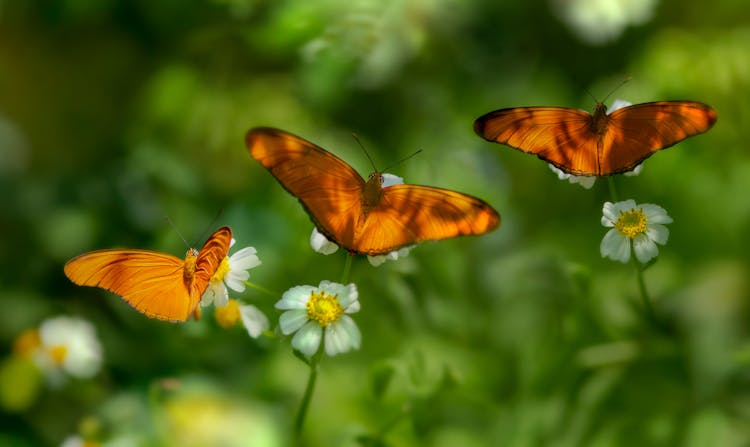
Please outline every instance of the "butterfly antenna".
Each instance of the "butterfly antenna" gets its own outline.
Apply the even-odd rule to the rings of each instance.
[[[363,151],[370,162],[373,169],[373,172],[377,172],[377,169],[369,153],[361,142],[357,134],[356,133],[352,133],[352,135],[354,139]]]
[[[190,245],[183,236],[179,230],[169,216],[165,216],[164,218],[169,224],[188,248]]]
[[[616,86],[601,102],[603,103],[615,92],[632,79],[632,77],[630,76],[626,76],[621,83]]]
[[[198,240],[205,240],[210,230],[214,225],[219,218],[223,213],[224,209],[220,208],[217,212],[213,219],[210,222],[208,226],[203,232],[202,237]]]
[[[408,160],[420,153],[422,152],[422,148],[413,153],[401,159],[389,166],[385,169],[382,171],[384,172]]]
[[[598,104],[599,102],[595,96],[587,89],[584,86],[584,91],[592,98],[594,102]]]

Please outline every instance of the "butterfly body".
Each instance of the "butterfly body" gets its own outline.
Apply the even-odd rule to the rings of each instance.
[[[99,250],[83,254],[68,261],[64,268],[65,274],[76,285],[99,287],[119,295],[130,305],[150,318],[172,321],[186,321],[195,310],[212,277],[227,254],[231,240],[231,230],[226,226],[216,231],[206,242],[200,250],[190,248],[183,259],[167,254],[146,250],[125,249]]]
[[[503,109],[488,113],[477,119],[474,124],[475,132],[486,140],[504,144],[527,153],[533,154],[570,174],[589,176],[605,176],[629,171],[657,151],[671,146],[691,136],[705,132],[712,127],[716,120],[716,111],[709,106],[696,101],[661,101],[627,106],[608,113],[605,104],[598,103],[593,114],[575,109],[559,107],[522,107]]]
[[[269,170],[284,188],[299,200],[320,232],[330,240],[352,253],[370,255],[385,254],[403,247],[425,241],[442,239],[463,235],[476,235],[492,230],[499,225],[500,217],[491,206],[477,198],[450,190],[417,185],[400,184],[383,187],[383,175],[377,171],[366,181],[347,163],[312,143],[289,133],[274,128],[254,128],[246,135],[246,144],[252,157]]]

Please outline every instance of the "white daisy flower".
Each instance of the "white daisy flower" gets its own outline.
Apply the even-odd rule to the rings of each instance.
[[[331,241],[314,227],[310,239],[311,248],[316,252],[326,255],[334,254],[339,248],[335,242]],[[395,250],[384,255],[368,256],[368,260],[372,266],[378,266],[388,260],[394,261],[402,257],[406,257],[413,246],[409,246]],[[403,178],[389,173],[382,173],[383,179],[382,188],[398,184],[403,184]]]
[[[258,338],[270,326],[269,321],[265,314],[256,307],[252,305],[241,305],[237,300],[229,299],[226,305],[221,307],[216,307],[214,316],[219,325],[225,328],[233,327],[240,320],[248,333],[253,338]]]
[[[89,321],[74,317],[61,316],[44,320],[37,330],[27,331],[26,336],[26,351],[35,363],[55,385],[64,382],[63,372],[78,378],[91,378],[100,370],[102,362],[102,349],[94,327]]]
[[[244,283],[249,277],[249,270],[261,264],[261,262],[254,247],[245,247],[232,255],[224,258],[216,271],[204,293],[201,300],[201,306],[208,306],[214,303],[216,307],[222,307],[227,305],[229,299],[227,287],[238,292],[242,292],[246,289]],[[236,240],[232,239],[230,246],[234,245]]]
[[[280,301],[276,303],[275,308],[287,311],[280,316],[279,326],[284,336],[296,332],[291,342],[293,348],[309,357],[318,352],[322,340],[326,354],[332,356],[354,349],[359,349],[361,342],[361,333],[349,314],[359,312],[358,292],[355,284],[344,285],[323,280],[318,287],[306,285],[293,287],[284,293]]]
[[[662,207],[652,204],[645,204],[637,205],[634,200],[627,200],[615,203],[605,202],[603,208],[602,225],[613,228],[606,233],[601,243],[600,248],[601,256],[625,263],[630,259],[631,248],[639,262],[645,263],[658,255],[658,248],[656,244],[666,245],[670,231],[662,224],[667,224],[673,221]]]

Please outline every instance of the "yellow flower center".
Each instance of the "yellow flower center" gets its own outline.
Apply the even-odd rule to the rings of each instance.
[[[14,352],[24,356],[29,356],[37,349],[41,346],[41,340],[39,332],[37,329],[27,329],[20,333],[14,342]]]
[[[228,257],[225,256],[222,260],[219,266],[211,279],[211,282],[219,281],[223,281],[224,278],[229,271],[230,267]]]
[[[320,326],[325,327],[332,323],[337,321],[345,311],[339,303],[336,295],[331,295],[319,290],[319,292],[312,293],[306,305],[307,314],[310,319],[318,322]]]
[[[240,317],[239,306],[237,300],[229,299],[227,305],[220,307],[216,308],[214,314],[216,320],[218,324],[224,328],[228,328],[231,327],[239,321]]]
[[[647,220],[644,212],[640,209],[632,209],[628,211],[621,212],[617,220],[614,224],[614,227],[622,234],[627,237],[632,239],[641,234],[645,233],[647,229]]]
[[[65,345],[58,345],[49,347],[48,352],[54,363],[59,366],[63,364],[67,355],[68,349]]]

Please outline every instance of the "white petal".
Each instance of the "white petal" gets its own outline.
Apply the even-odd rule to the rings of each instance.
[[[601,221],[602,225],[608,227],[613,227],[615,221],[619,218],[619,213],[615,210],[613,202],[606,201],[603,206],[602,213],[603,215]]]
[[[324,329],[324,341],[325,351],[328,356],[334,356],[345,351],[346,344],[345,335],[339,331],[336,330],[336,323],[333,323]]]
[[[360,307],[360,303],[357,299],[357,301],[352,302],[347,306],[345,306],[344,310],[345,314],[351,314],[359,312],[361,305]]]
[[[345,309],[358,299],[358,291],[356,285],[353,283],[346,285],[325,281],[321,281],[319,289],[331,295],[336,295],[339,303]]]
[[[619,212],[623,211],[628,211],[637,207],[636,202],[632,199],[627,199],[629,200],[621,201],[617,202],[613,204],[613,208],[616,212],[619,216]]]
[[[368,261],[372,266],[377,267],[383,264],[386,260],[386,256],[384,255],[378,255],[372,256],[368,255],[367,257]]]
[[[629,171],[622,173],[626,176],[636,176],[640,174],[642,172],[643,168],[643,163],[639,163],[636,167]]]
[[[658,248],[656,244],[645,235],[641,234],[633,239],[633,246],[635,255],[639,262],[643,263],[647,262],[658,255]]]
[[[325,331],[325,350],[327,355],[331,356],[348,351],[352,349],[358,349],[361,342],[361,335],[356,325],[350,317],[344,316],[339,321],[328,326]]]
[[[632,103],[628,101],[624,100],[617,98],[619,99],[615,99],[608,110],[608,114],[609,114],[621,108],[627,107],[632,105]]]
[[[228,302],[228,292],[223,282],[221,281],[210,281],[201,299],[201,306],[206,307],[212,304],[216,307],[224,307]]]
[[[665,226],[656,224],[649,226],[646,232],[646,236],[650,239],[656,243],[663,245],[667,243],[669,235],[669,230]]]
[[[310,243],[311,247],[314,251],[325,255],[329,255],[335,253],[338,249],[338,245],[337,245],[329,240],[321,233],[314,226],[312,233],[310,237]]]
[[[642,204],[640,206],[644,213],[647,219],[648,224],[667,224],[673,222],[672,218],[668,215],[665,209],[657,205],[653,204]]]
[[[566,173],[554,165],[550,163],[548,165],[553,172],[558,176],[558,179],[563,180],[568,180],[571,176],[570,174]]]
[[[313,286],[305,285],[293,287],[285,292],[280,300],[274,305],[278,309],[305,309],[311,294],[315,289]]]
[[[613,228],[606,233],[600,245],[600,252],[602,257],[625,263],[630,259],[630,240]]]
[[[307,313],[305,310],[290,310],[281,314],[279,321],[279,325],[280,329],[284,335],[287,335],[298,330],[309,321]]]
[[[242,322],[248,333],[252,338],[256,338],[260,336],[262,332],[269,328],[270,324],[266,315],[256,307],[252,305],[241,305],[239,309]]]
[[[352,318],[344,314],[337,323],[337,330],[346,331],[349,342],[350,347],[354,349],[359,349],[361,345],[361,334],[356,324]]]
[[[386,173],[382,173],[383,181],[381,185],[382,188],[395,185],[398,184],[403,184],[403,178],[392,174]]]
[[[368,256],[367,258],[370,264],[376,267],[380,266],[382,264],[386,261],[395,261],[400,258],[408,256],[410,250],[416,246],[414,245],[410,245],[387,253],[383,255]]]
[[[256,255],[257,251],[254,247],[245,247],[232,255],[229,259],[231,269],[242,270],[248,270],[261,264],[260,258]]]
[[[591,189],[595,183],[597,176],[581,176],[571,175],[568,181],[573,184],[577,183],[586,189]]]
[[[224,282],[226,286],[237,292],[243,292],[246,287],[244,283],[249,277],[249,272],[244,270],[236,271],[231,270],[224,276]]]
[[[315,354],[318,350],[322,336],[322,328],[317,323],[310,321],[296,333],[291,342],[292,347],[303,353],[305,355],[309,357]]]
[[[325,280],[322,280],[317,288],[328,294],[337,296],[340,304],[345,307],[345,305],[358,296],[356,286],[352,284],[345,285]]]

